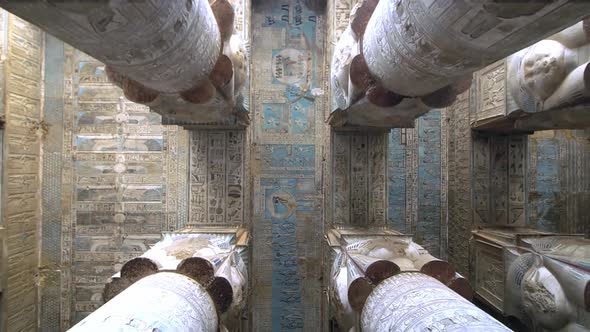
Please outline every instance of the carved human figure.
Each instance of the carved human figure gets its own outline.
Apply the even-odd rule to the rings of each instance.
[[[585,50],[590,42],[590,39],[583,22],[579,23],[561,32],[520,51],[508,58],[508,87],[511,94],[519,108],[527,112],[534,112],[553,109],[561,107],[574,105],[587,101],[590,95],[589,78],[586,72],[589,58]]]
[[[549,98],[566,76],[566,71],[573,63],[572,52],[560,43],[552,40],[544,40],[527,49],[522,59],[522,74],[519,78],[528,90],[533,94],[544,100]]]
[[[510,266],[507,277],[508,300],[510,304],[507,314],[515,316],[537,330],[556,331],[572,331],[588,329],[590,314],[590,272],[586,268],[590,262],[590,240],[572,238],[546,237],[530,240],[531,252],[520,255]]]
[[[533,319],[537,324],[555,331],[568,324],[569,320],[574,316],[574,308],[567,298],[558,280],[547,268],[542,265],[542,259],[537,257],[534,266],[525,274],[521,289],[524,309]]]

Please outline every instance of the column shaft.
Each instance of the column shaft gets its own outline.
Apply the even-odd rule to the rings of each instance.
[[[218,318],[214,304],[206,289],[189,277],[177,273],[167,272],[160,272],[143,278],[139,280],[70,329],[71,332],[108,331],[158,331],[217,332],[218,326]]]
[[[380,332],[391,331],[438,331],[442,330],[453,331],[511,331],[483,311],[432,277],[416,272],[404,272],[387,279],[377,286],[368,298],[363,308],[361,319],[362,331]]]
[[[221,44],[220,34],[215,18],[207,0],[148,0],[124,1],[106,0],[82,1],[0,0],[1,7],[28,21],[106,64],[114,71],[158,92],[175,93],[191,89],[206,79],[213,68],[220,54]]]
[[[513,3],[484,0],[465,1],[459,0],[396,0],[384,1],[379,2],[369,21],[364,34],[362,49],[370,73],[387,89],[397,94],[410,97],[425,96],[454,82],[464,75],[469,74],[493,62],[501,59],[547,36],[575,23],[590,13],[590,2],[569,0]]]

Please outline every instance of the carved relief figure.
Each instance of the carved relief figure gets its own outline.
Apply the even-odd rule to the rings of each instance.
[[[513,78],[508,80],[508,88],[517,105],[526,112],[534,112],[548,110],[580,104],[588,101],[590,94],[587,66],[590,59],[586,50],[590,41],[586,19],[563,31],[520,51],[509,57],[508,66],[508,77]]]
[[[536,331],[586,331],[590,326],[590,269],[590,240],[585,239],[551,236],[527,240],[530,246],[530,252],[520,255],[509,267],[507,277],[507,285],[509,306],[506,314],[514,316],[527,323]]]

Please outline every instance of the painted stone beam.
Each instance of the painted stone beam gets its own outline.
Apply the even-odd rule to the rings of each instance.
[[[110,80],[123,89],[127,99],[150,106],[152,110],[162,114],[164,123],[192,123],[201,124],[226,122],[241,107],[240,91],[244,85],[247,71],[243,43],[239,35],[234,35],[234,9],[227,0],[214,0],[211,4],[206,0],[113,1],[109,0],[85,1],[32,1],[0,0],[0,7],[32,23],[104,63]],[[241,124],[248,123],[245,117]]]
[[[440,330],[475,331],[512,331],[470,302],[448,288],[439,281],[427,275],[417,272],[403,272],[387,279],[378,285],[368,298],[361,314],[361,323],[362,331],[432,331]]]
[[[217,332],[219,320],[214,301],[204,287],[191,278],[178,273],[170,272],[160,272],[146,277],[134,283],[118,295],[74,326],[68,331],[117,331],[121,330],[130,331],[186,331]]]

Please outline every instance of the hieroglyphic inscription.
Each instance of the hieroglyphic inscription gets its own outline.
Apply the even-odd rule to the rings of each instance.
[[[333,186],[333,223],[346,225],[350,223],[351,212],[350,205],[351,186],[350,181],[351,168],[350,155],[350,135],[333,134],[333,172],[332,176]]]
[[[313,193],[306,191],[314,190],[313,186],[305,185],[313,178],[304,178],[300,179],[290,178],[277,179],[263,178],[260,184],[265,192],[265,218],[272,223],[272,303],[273,307],[272,314],[272,320],[273,326],[282,330],[299,330],[304,329],[303,303],[302,278],[299,265],[299,252],[302,248],[298,243],[298,223],[311,223],[318,211],[314,200]]]
[[[490,209],[491,211],[489,194],[490,182],[490,152],[488,139],[484,137],[475,135],[473,139],[473,171],[474,211],[473,211],[476,223],[488,223],[490,218]]]
[[[323,57],[324,44],[323,17],[306,7],[302,0],[274,0],[253,3],[252,21],[255,26],[252,51],[252,83],[254,119],[252,126],[253,137],[251,171],[253,175],[254,211],[253,227],[256,235],[253,242],[253,251],[259,253],[253,256],[253,292],[257,294],[252,303],[253,330],[302,331],[317,331],[322,323],[320,305],[321,299],[320,292],[322,217],[321,199],[322,177],[322,154],[324,106]]]
[[[351,199],[350,203],[351,209],[351,221],[353,225],[368,225],[368,141],[368,137],[364,135],[353,135],[351,138]]]
[[[242,0],[231,0],[229,1],[233,8],[235,17],[234,20],[234,28],[236,32],[242,36],[244,41],[249,41],[249,22],[250,16],[249,18],[250,11],[249,2]]]
[[[529,138],[530,154],[529,161],[530,165],[529,174],[530,178],[528,191],[529,193],[529,203],[528,207],[529,217],[528,224],[541,230],[551,232],[560,232],[559,185],[559,146],[560,140],[554,137],[556,133],[552,131],[536,134]]]
[[[502,116],[506,114],[506,61],[503,59],[475,73],[475,78],[477,86],[477,106],[475,110],[475,120],[478,121],[492,118],[498,116]]]
[[[490,223],[507,223],[508,213],[508,143],[508,137],[492,137],[490,144],[490,178],[489,197],[491,200]]]
[[[508,216],[507,224],[518,225],[524,225],[526,216],[524,208],[525,200],[525,170],[526,136],[513,136],[509,138],[508,147]]]
[[[590,201],[590,174],[588,165],[590,165],[590,132],[586,130],[557,130],[537,132],[533,135],[528,137],[528,157],[527,206],[527,224],[543,231],[569,233],[590,234],[590,216],[587,212],[587,207]]]
[[[409,128],[405,130],[406,153],[405,160],[406,182],[406,188],[405,192],[406,196],[406,213],[405,228],[407,233],[414,234],[415,232],[418,215],[418,152],[418,138],[417,132],[420,124],[418,120],[415,120],[416,128]]]
[[[405,233],[406,220],[405,216],[406,210],[406,174],[405,151],[405,129],[394,128],[389,135],[388,155],[387,159],[388,165],[388,216],[389,220],[388,225],[395,230]]]
[[[6,236],[4,240],[7,259],[2,265],[7,269],[2,275],[5,280],[0,281],[4,286],[2,297],[5,305],[1,314],[4,321],[0,323],[0,329],[5,328],[11,331],[35,330],[37,326],[37,313],[36,309],[37,295],[35,282],[38,264],[38,256],[37,225],[40,218],[40,162],[42,133],[36,130],[41,120],[42,71],[42,54],[43,34],[40,29],[14,16],[1,11],[2,23],[1,31],[4,75],[2,83],[6,103],[3,107],[8,125],[4,133],[4,147],[3,156],[8,162],[3,171],[3,217]],[[45,300],[55,303],[55,294],[58,290],[53,287],[52,294],[45,293]],[[25,168],[13,167],[21,163]],[[55,273],[48,277],[56,278]],[[38,199],[31,200],[32,196]]]
[[[386,215],[385,206],[387,206],[385,188],[386,182],[386,135],[379,134],[333,133],[333,181],[334,185],[333,205],[334,223],[339,224],[361,226],[385,226]]]
[[[63,42],[47,34],[45,54],[46,59],[45,82],[45,97],[43,113],[44,121],[50,128],[45,137],[43,147],[43,165],[42,200],[43,204],[41,253],[40,257],[45,283],[40,286],[41,299],[38,307],[40,319],[48,330],[61,330],[61,310],[64,305],[61,301],[61,284],[68,284],[62,277],[61,267],[62,255],[62,227],[63,215],[69,213],[62,208],[62,176],[64,160],[62,152],[63,147],[64,103],[64,73],[65,55]]]
[[[225,213],[224,209],[225,205],[225,167],[224,163],[226,148],[225,149],[226,138],[224,133],[216,133],[210,133],[207,137],[207,152],[208,156],[207,173],[207,177],[208,183],[207,188],[208,192],[207,201],[207,221],[212,224],[220,224],[224,223]]]
[[[524,212],[525,192],[525,161],[526,141],[524,136],[514,135],[510,137],[485,134],[476,134],[473,141],[474,175],[473,181],[474,197],[474,215],[476,223],[506,225],[504,224],[524,225],[526,217]]]
[[[162,192],[166,197],[165,201],[166,203],[166,213],[165,217],[166,221],[166,229],[169,231],[176,229],[178,223],[177,219],[178,197],[179,196],[178,185],[179,180],[177,175],[179,167],[178,156],[178,137],[179,127],[174,126],[170,126],[166,131],[167,136],[165,140],[168,144],[168,148],[165,154],[166,160],[165,174],[166,182],[166,186]],[[148,173],[146,174],[158,174],[158,172]]]
[[[505,278],[502,248],[492,245],[478,244],[476,248],[476,259],[478,263],[475,272],[475,291],[498,308],[502,307],[504,295],[504,280]]]
[[[244,203],[244,164],[245,160],[244,156],[245,134],[243,131],[232,131],[227,134],[226,157],[225,163],[226,167],[226,182],[227,186],[225,191],[226,215],[226,223],[239,225],[245,220],[243,219],[244,213],[243,209]]]
[[[560,164],[562,177],[560,180],[561,191],[567,193],[565,199],[567,216],[561,216],[566,218],[567,232],[572,233],[581,233],[590,236],[590,214],[587,213],[587,208],[590,203],[590,143],[590,131],[586,130],[576,130],[571,132],[571,136],[567,135],[567,131],[560,131],[560,134],[571,139],[567,144],[566,153],[562,155]]]
[[[419,123],[418,130],[418,216],[414,240],[420,244],[432,254],[438,257],[440,252],[441,204],[440,206],[441,184],[441,125],[440,120],[441,114],[440,110],[432,110],[417,120]]]
[[[205,223],[207,219],[207,191],[206,187],[207,183],[207,133],[204,131],[190,131],[190,147],[191,151],[190,158],[190,219],[189,224],[196,224]]]
[[[332,21],[333,29],[332,34],[334,42],[338,41],[341,35],[349,24],[349,19],[351,10],[357,1],[353,0],[338,0],[334,1],[334,5]]]
[[[272,324],[275,329],[297,330],[304,329],[306,325],[315,323],[305,321],[304,317],[308,317],[312,314],[304,310],[304,304],[314,301],[312,295],[305,296],[306,290],[302,287],[317,282],[311,277],[320,271],[312,264],[317,258],[308,256],[309,251],[318,253],[320,242],[309,242],[322,234],[315,229],[321,223],[321,213],[313,169],[316,167],[315,156],[315,145],[308,146],[269,144],[260,155],[262,159],[260,179],[256,181],[256,201],[264,208],[257,214],[267,222],[264,235],[269,235],[268,243],[273,254],[268,257],[273,267],[267,271],[270,275],[271,298],[266,304],[272,306]],[[278,165],[293,165],[285,167],[275,167]],[[262,255],[261,259],[266,259],[266,255]]]
[[[469,240],[474,217],[473,210],[477,208],[472,205],[472,179],[478,175],[471,172],[472,164],[476,167],[477,163],[472,158],[472,140],[472,134],[469,119],[472,93],[468,91],[458,96],[456,101],[451,107],[447,108],[449,132],[448,163],[448,217],[449,221],[448,226],[448,259],[457,269],[462,274],[468,276],[469,270]],[[473,191],[475,191],[477,183],[473,183]]]
[[[243,186],[244,180],[244,150],[245,132],[240,130],[226,131],[216,131],[194,130],[190,132],[191,137],[190,174],[190,218],[189,225],[208,224],[231,224],[238,225],[243,222],[244,212],[244,190]]]
[[[52,45],[63,48],[63,116],[62,179],[61,190],[63,217],[61,232],[63,237],[61,264],[73,269],[62,269],[61,326],[67,328],[100,305],[103,286],[110,276],[118,270],[123,262],[145,250],[158,239],[163,230],[172,230],[185,223],[186,213],[180,214],[186,208],[188,192],[180,190],[179,183],[188,183],[187,167],[181,164],[181,156],[187,163],[188,139],[182,129],[161,126],[159,116],[152,114],[146,106],[132,103],[125,99],[121,90],[109,83],[104,71],[104,65],[68,46]]]
[[[177,207],[177,216],[176,229],[183,229],[188,223],[189,219],[189,207],[190,197],[189,190],[190,186],[189,169],[190,150],[189,131],[179,129],[177,135],[177,171],[176,175],[178,184],[177,199],[178,200]],[[171,173],[169,176],[173,176]]]
[[[386,214],[387,196],[385,188],[386,186],[386,143],[387,135],[372,135],[368,137],[368,146],[370,147],[368,159],[369,169],[368,221],[369,225],[377,225],[382,226],[386,224]]]
[[[63,99],[64,103],[63,118],[62,161],[62,177],[61,202],[63,218],[61,228],[61,244],[62,248],[61,257],[61,264],[71,268],[62,268],[61,273],[62,279],[60,304],[61,302],[61,328],[67,328],[72,325],[72,294],[74,290],[73,283],[75,273],[72,270],[74,234],[73,234],[75,218],[73,195],[74,185],[74,178],[73,147],[74,109],[73,105],[74,99],[73,83],[74,71],[74,49],[67,44],[63,44],[64,60],[64,72]]]

